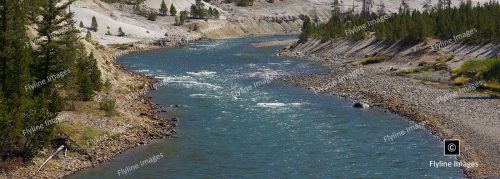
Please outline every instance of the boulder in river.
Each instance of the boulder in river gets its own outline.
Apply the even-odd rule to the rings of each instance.
[[[353,107],[358,108],[369,108],[370,106],[368,104],[359,102],[356,102],[353,106]]]

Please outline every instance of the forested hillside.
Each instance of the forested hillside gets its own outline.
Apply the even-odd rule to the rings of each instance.
[[[437,5],[422,12],[412,9],[402,4],[397,14],[387,14],[383,12],[374,13],[361,11],[363,12],[356,14],[349,12],[341,12],[338,0],[335,0],[334,5],[335,9],[331,18],[327,23],[314,25],[309,17],[305,17],[301,39],[303,41],[310,37],[325,39],[330,39],[342,37],[353,39],[362,39],[368,36],[373,35],[382,40],[387,40],[393,42],[401,40],[407,43],[414,43],[423,41],[427,38],[449,39],[453,38],[454,40],[478,43],[483,42],[500,42],[500,33],[496,30],[500,29],[500,6],[498,2],[492,1],[488,3],[474,5],[470,0],[461,4],[457,7],[451,7],[451,1],[440,0]],[[467,39],[458,35],[466,33]]]
[[[87,52],[79,36],[80,31],[75,27],[75,23],[72,19],[73,14],[67,12],[72,0],[64,3],[58,0],[28,0],[24,1],[12,0],[5,0],[0,2],[0,132],[0,151],[1,161],[17,158],[28,160],[36,155],[41,148],[50,145],[51,137],[56,131],[54,130],[55,118],[60,111],[71,108],[71,101],[87,101],[93,99],[94,91],[101,90],[101,75],[96,62],[92,54]],[[26,31],[34,32],[36,37],[29,39]]]

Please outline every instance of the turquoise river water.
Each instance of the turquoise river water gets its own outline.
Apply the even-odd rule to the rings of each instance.
[[[122,56],[118,61],[133,71],[154,77],[166,84],[150,94],[154,102],[162,105],[181,104],[186,107],[172,109],[180,119],[179,125],[176,129],[178,138],[161,140],[129,150],[110,161],[93,168],[81,171],[67,178],[329,178],[464,178],[461,168],[434,168],[429,166],[430,160],[453,161],[456,159],[443,155],[443,143],[427,130],[417,129],[388,142],[383,137],[416,125],[409,120],[379,108],[358,109],[352,107],[353,102],[340,98],[317,94],[285,84],[275,80],[276,75],[290,75],[325,71],[326,69],[308,61],[275,56],[276,51],[283,47],[273,47],[253,48],[250,43],[291,38],[289,37],[261,37],[251,38],[196,42],[186,47],[164,49]],[[120,169],[136,165],[140,166],[124,174],[118,174]],[[141,161],[162,155],[158,161],[141,165]]]

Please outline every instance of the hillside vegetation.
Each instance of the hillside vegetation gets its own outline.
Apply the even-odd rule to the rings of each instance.
[[[314,25],[311,20],[305,20],[301,37],[302,41],[310,37],[318,38],[326,40],[343,37],[351,39],[362,39],[373,34],[379,39],[393,42],[400,41],[412,44],[423,41],[427,38],[451,39],[454,42],[459,41],[479,43],[482,42],[500,42],[500,17],[500,5],[494,1],[490,1],[489,3],[473,5],[470,0],[466,3],[462,3],[457,7],[453,7],[445,1],[441,1],[434,7],[422,12],[415,10],[411,11],[410,8],[402,5],[397,14],[386,14],[383,12],[376,13],[368,12],[361,12],[357,14],[350,12],[341,12],[339,4],[337,0],[334,3],[335,10],[330,20],[326,23]]]
[[[471,81],[481,81],[485,82],[483,86],[494,91],[500,92],[500,58],[492,58],[490,59],[478,60],[474,60],[468,61],[463,64],[457,69],[453,70],[452,75],[455,79],[455,83],[459,83],[458,84]]]
[[[75,27],[75,23],[72,19],[73,14],[66,11],[73,1],[63,3],[56,0],[43,1],[39,0],[20,1],[14,0],[8,0],[0,2],[2,18],[0,18],[0,141],[0,162],[14,158],[21,158],[26,161],[34,157],[44,147],[56,147],[57,143],[52,140],[56,132],[55,127],[58,122],[56,118],[60,111],[72,108],[71,103],[81,101],[92,101],[96,91],[101,90],[102,84],[100,71],[93,53],[88,53],[85,49],[84,43],[79,36],[80,30]],[[27,27],[34,27],[37,35],[31,39],[27,38]]]

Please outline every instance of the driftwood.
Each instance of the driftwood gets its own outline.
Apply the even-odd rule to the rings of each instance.
[[[39,172],[41,168],[51,159],[59,152],[63,149],[64,149],[65,146],[63,145],[61,145],[52,155],[47,158],[44,162],[38,169]]]

